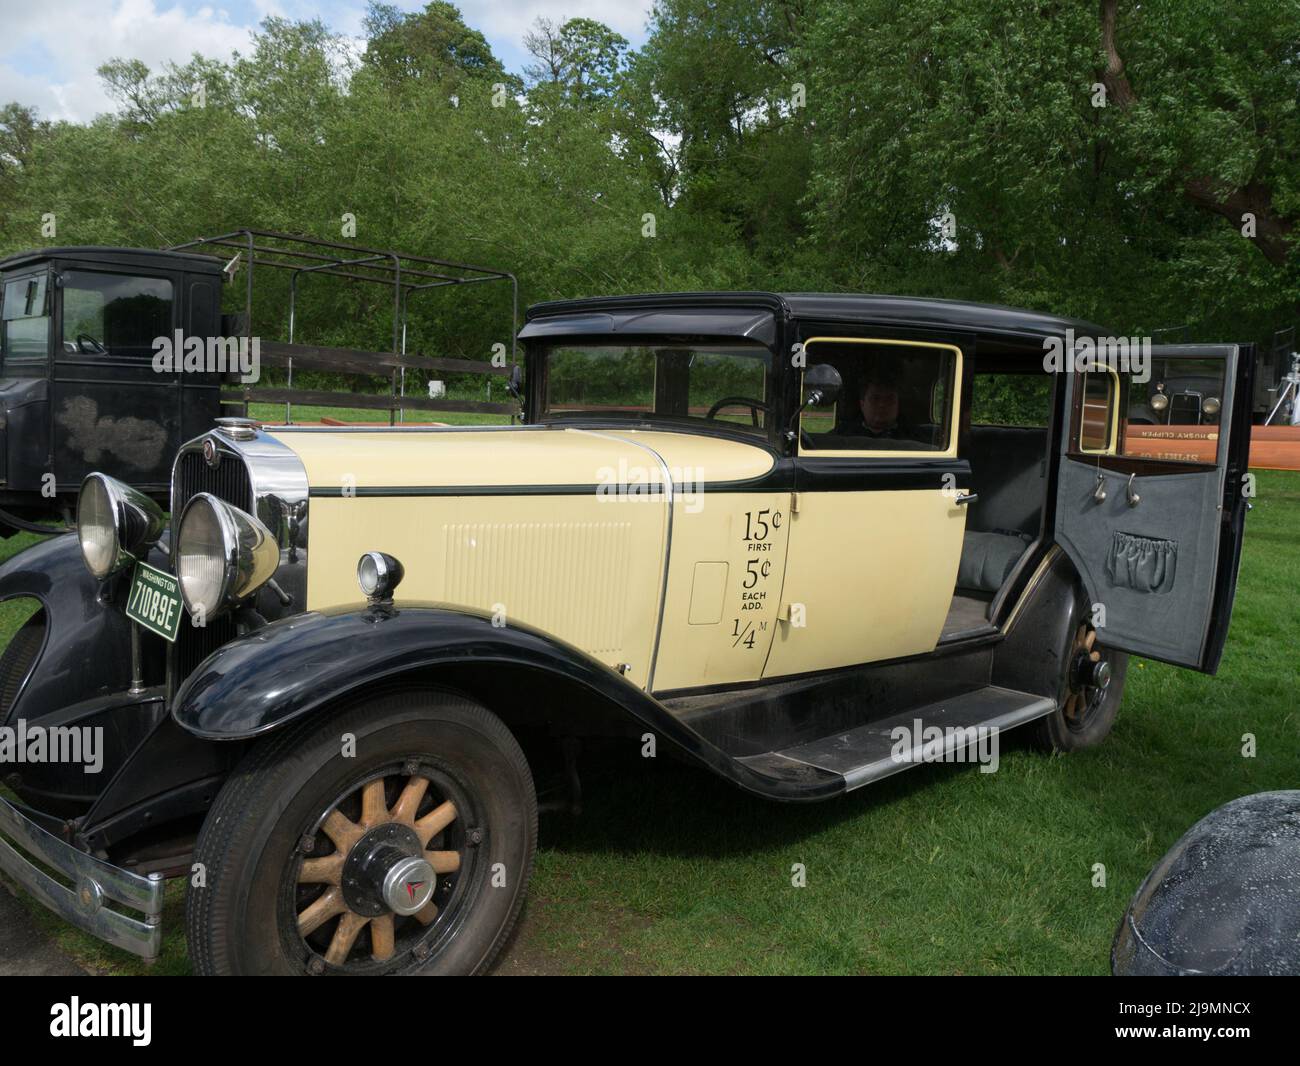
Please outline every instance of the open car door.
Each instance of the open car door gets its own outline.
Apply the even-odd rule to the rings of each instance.
[[[1153,346],[1148,366],[1114,370],[1105,367],[1069,373],[1055,520],[1055,537],[1082,577],[1100,642],[1108,647],[1211,673],[1217,669],[1230,621],[1244,523],[1254,355],[1252,345]]]

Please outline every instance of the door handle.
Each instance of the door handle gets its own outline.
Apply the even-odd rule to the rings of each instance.
[[[1126,486],[1127,494],[1127,502],[1130,507],[1135,507],[1140,503],[1141,497],[1135,491],[1134,486],[1136,474],[1131,474]]]
[[[971,503],[977,501],[979,497],[977,493],[970,493],[966,494],[958,494],[955,498],[955,505],[960,506],[966,505]]]

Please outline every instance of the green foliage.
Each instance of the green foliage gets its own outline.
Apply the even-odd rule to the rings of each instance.
[[[1291,252],[1299,206],[1300,0],[1235,5],[1231,19],[1207,0],[1065,6],[1040,0],[890,3],[874,0],[658,0],[642,49],[591,18],[537,23],[527,34],[526,81],[505,70],[482,35],[445,1],[412,13],[373,4],[360,50],[317,21],[266,20],[247,54],[223,62],[201,56],[153,72],[137,61],[113,60],[100,70],[118,109],[87,124],[49,123],[15,103],[0,110],[0,251],[50,244],[162,245],[247,225],[338,239],[343,214],[355,215],[357,243],[493,265],[519,276],[521,302],[585,294],[723,288],[883,291],[978,299],[1069,313],[1129,334],[1188,323],[1197,338],[1268,341],[1273,329],[1293,323],[1300,294],[1300,268]],[[508,293],[490,285],[413,296],[409,348],[430,354],[483,358],[510,334]],[[303,285],[297,339],[374,348],[391,347],[392,303],[381,290],[315,279]],[[258,329],[283,334],[284,281],[269,279],[257,302]],[[51,242],[39,230],[50,212],[60,228]],[[1256,218],[1256,236],[1242,236],[1244,212]]]
[[[465,24],[457,8],[444,0],[432,0],[422,12],[405,14],[390,4],[372,3],[363,24],[368,38],[363,62],[390,85],[400,85],[411,79],[448,83],[470,78],[504,79],[506,74],[483,35]]]
[[[1044,427],[1049,424],[1052,380],[1048,374],[976,374],[972,391],[971,422],[976,425],[990,425]]]

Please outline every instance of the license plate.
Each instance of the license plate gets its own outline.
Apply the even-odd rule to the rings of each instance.
[[[176,641],[182,613],[182,604],[178,580],[175,576],[141,562],[136,564],[126,608],[127,616],[147,629],[171,642]]]

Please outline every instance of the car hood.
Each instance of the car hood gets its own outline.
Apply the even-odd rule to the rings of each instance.
[[[766,445],[686,432],[613,428],[591,429],[555,426],[515,427],[464,427],[357,430],[283,427],[268,427],[266,432],[293,450],[304,465],[311,490],[328,492],[343,489],[441,490],[526,487],[533,491],[554,487],[568,488],[660,480],[665,466],[675,483],[710,483],[744,481],[767,474],[776,460]]]

